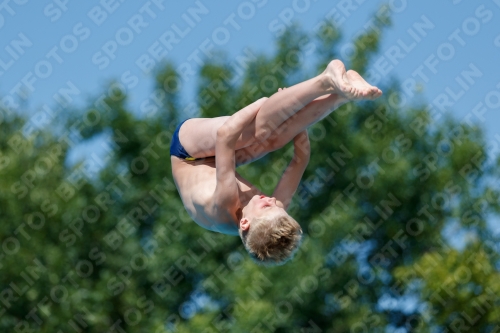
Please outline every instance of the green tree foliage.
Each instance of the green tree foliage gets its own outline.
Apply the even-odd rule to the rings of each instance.
[[[228,116],[253,100],[317,74],[331,58],[338,56],[341,33],[331,22],[324,22],[316,35],[308,35],[295,25],[278,38],[274,55],[258,55],[251,52],[233,62],[221,53],[214,56],[200,69],[196,102],[182,104],[179,93],[187,83],[170,63],[159,70],[145,113],[138,116],[128,110],[126,92],[112,87],[101,101],[69,117],[65,134],[53,136],[48,128],[28,133],[29,120],[3,109],[0,127],[0,273],[0,331],[5,332],[368,332],[383,332],[396,326],[412,332],[500,332],[498,252],[497,238],[485,221],[498,213],[498,162],[487,155],[487,145],[480,129],[457,122],[451,117],[437,123],[423,105],[401,105],[397,83],[384,88],[384,97],[374,102],[348,103],[309,130],[312,148],[311,160],[290,211],[305,230],[304,242],[296,258],[282,267],[264,268],[255,265],[247,256],[239,238],[209,232],[197,226],[187,215],[171,178],[169,143],[176,124],[185,117],[184,111],[198,109],[202,117]],[[290,145],[238,170],[266,193],[271,193],[291,155]],[[383,30],[390,22],[382,10],[375,20],[376,29],[356,37],[354,54],[347,65],[364,73],[378,50]],[[65,163],[70,148],[100,136],[107,156],[101,160],[91,157],[70,169]],[[466,235],[460,249],[451,247],[445,234],[448,227]],[[315,73],[302,70],[316,58]]]

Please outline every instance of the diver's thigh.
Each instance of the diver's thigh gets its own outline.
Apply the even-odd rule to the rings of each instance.
[[[179,139],[186,152],[191,156],[197,158],[201,158],[215,155],[215,143],[217,130],[230,116],[221,116],[223,117],[209,118],[191,118],[184,122],[179,131]]]

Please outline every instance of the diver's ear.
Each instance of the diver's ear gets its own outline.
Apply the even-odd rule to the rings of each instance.
[[[240,229],[243,231],[245,231],[249,229],[250,225],[250,220],[248,218],[244,217],[240,219]]]

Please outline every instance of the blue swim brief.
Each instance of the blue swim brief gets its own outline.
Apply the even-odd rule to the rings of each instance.
[[[182,159],[189,160],[189,161],[196,160],[196,158],[190,156],[180,142],[179,137],[179,132],[180,128],[184,122],[189,119],[185,119],[187,120],[182,121],[176,128],[173,134],[171,142],[170,151],[170,155],[178,157]]]

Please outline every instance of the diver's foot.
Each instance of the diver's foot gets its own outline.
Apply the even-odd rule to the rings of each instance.
[[[372,100],[377,98],[382,95],[382,91],[376,87],[371,85],[362,78],[359,73],[353,70],[349,70],[346,75],[349,81],[360,93],[362,97],[361,99],[368,99]]]
[[[339,96],[348,100],[353,100],[374,99],[378,97],[382,94],[381,90],[376,87],[370,85],[356,72],[352,70],[346,71],[344,64],[339,60],[333,60],[328,65],[322,75],[322,81],[325,86],[327,91],[332,94],[338,94]]]

